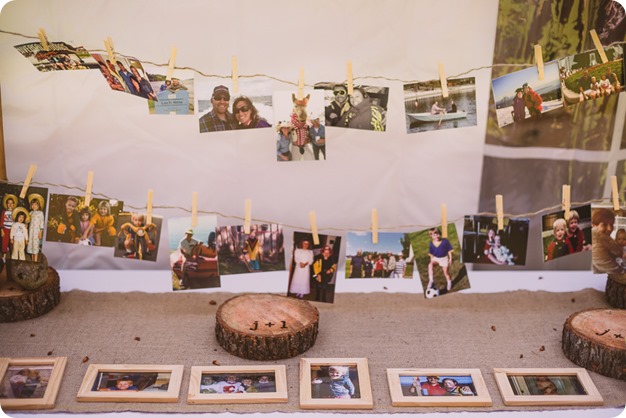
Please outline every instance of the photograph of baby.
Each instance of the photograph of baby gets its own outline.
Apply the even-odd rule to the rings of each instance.
[[[558,61],[560,78],[562,85],[563,97],[566,104],[575,104],[585,101],[617,94],[624,90],[623,45],[614,45],[604,49],[608,62],[602,63],[599,53],[595,50],[565,57]]]
[[[9,366],[0,384],[0,399],[23,399],[27,398],[31,399],[44,397],[53,368],[53,366],[21,366]]]
[[[85,70],[98,68],[98,64],[87,50],[81,46],[76,47],[64,42],[49,42],[47,51],[40,42],[33,42],[14,46],[15,48],[37,68],[40,72],[73,70]]]
[[[41,254],[45,225],[45,218],[48,189],[39,187],[29,187],[24,199],[20,198],[22,186],[8,183],[0,183],[0,199],[2,199],[2,206],[0,210],[0,227],[2,262],[9,258],[17,260],[31,261],[38,262]]]
[[[447,85],[449,94],[448,98],[443,99],[440,79],[424,82],[404,84],[404,98],[406,117],[406,125],[407,133],[411,133],[471,126],[477,126],[476,103],[476,95],[475,78],[447,79]]]
[[[319,244],[315,245],[311,234],[304,232],[294,232],[293,239],[294,245],[292,255],[287,296],[312,301],[333,303],[334,299],[337,267],[342,238],[337,236],[319,235]]]
[[[565,219],[565,215],[564,211],[560,211],[542,216],[542,241],[544,253],[544,261],[549,261],[564,256],[584,251],[591,250],[591,206],[587,205],[570,210],[568,219]],[[626,230],[624,236],[626,245]]]
[[[328,126],[377,131],[386,131],[386,119],[389,97],[389,88],[376,86],[353,86],[353,93],[349,95],[348,86],[341,83],[321,82],[315,84],[314,88],[324,90],[325,121]]]
[[[332,365],[328,366],[318,365],[311,365],[311,397],[314,399],[326,398],[343,399],[356,399],[360,397],[357,365]]]
[[[225,226],[216,228],[216,246],[219,263],[219,272],[221,276],[233,274],[251,273],[273,271],[281,271],[286,270],[285,265],[283,229],[281,225],[273,224],[252,224],[250,228],[250,233],[246,235],[243,225],[235,226]]]
[[[190,289],[213,288],[220,287],[221,283],[218,268],[218,263],[216,247],[216,234],[217,220],[216,216],[197,216],[196,226],[192,227],[192,217],[167,218],[169,236],[170,266],[172,273],[172,287],[174,291]]]
[[[400,278],[411,279],[413,275],[413,263],[414,257],[409,234],[392,232],[378,233],[378,244],[372,244],[372,232],[348,232],[345,272],[346,279],[367,279]]]
[[[448,238],[443,238],[441,227],[437,227],[422,231],[408,234],[415,255],[415,259],[426,298],[432,298],[465,289],[470,288],[470,284],[465,265],[461,262],[460,257],[461,250],[458,235],[454,223],[447,224]]]
[[[323,92],[319,90],[304,90],[302,99],[297,97],[296,91],[275,91],[273,95],[274,111],[274,119],[277,123],[276,129],[277,133],[276,142],[277,161],[310,161],[327,159]]]
[[[403,396],[476,396],[477,394],[471,375],[463,375],[445,376],[429,375],[427,376],[400,376],[400,382],[402,389]]]
[[[148,103],[149,114],[154,115],[194,115],[194,73],[189,70],[176,70],[168,81],[165,68],[149,64],[143,63],[142,65],[145,71],[145,75],[156,97],[149,98]]]
[[[213,77],[209,78],[198,78],[195,81],[196,96],[198,101],[199,127],[200,133],[245,129],[268,128],[272,126],[274,112],[273,107],[272,94],[274,83],[270,80],[258,78],[238,80],[238,93],[234,92],[231,80]]]
[[[121,212],[118,216],[117,227],[116,225],[117,234],[116,243],[114,251],[114,257],[119,258],[125,258],[156,262],[159,244],[163,221],[162,217],[152,216],[151,222],[147,222],[147,217],[145,213],[127,212]]]
[[[200,394],[223,394],[246,393],[269,393],[276,392],[276,378],[274,373],[254,373],[246,372],[242,373],[236,372],[223,374],[202,373],[200,387]]]
[[[53,242],[59,242],[89,246],[113,247],[116,241],[117,231],[116,227],[119,213],[123,210],[123,201],[109,200],[95,198],[91,199],[89,206],[85,206],[85,196],[80,196],[57,194],[50,194],[50,207],[47,225],[46,241]]]
[[[593,272],[597,274],[621,274],[626,272],[625,252],[626,240],[626,214],[624,210],[615,210],[611,207],[592,207],[591,213],[592,239],[592,262]]]
[[[561,376],[557,375],[542,376],[524,375],[509,375],[508,379],[514,394],[519,396],[568,395],[588,395],[577,376],[573,375],[565,375]]]
[[[497,218],[493,216],[466,215],[464,221],[462,259],[464,263],[476,263],[502,265],[525,265],[528,239],[529,223],[529,218],[503,218],[503,230],[497,230]]]
[[[92,386],[91,391],[112,391],[141,392],[167,391],[171,377],[171,373],[167,372],[112,372],[102,371],[97,373],[96,378]]]
[[[557,62],[549,62],[544,67],[544,79],[540,81],[537,67],[530,67],[492,80],[493,94],[496,107],[496,114],[499,126],[502,127],[531,118],[536,118],[545,113],[563,106],[561,86]]]
[[[108,54],[92,53],[92,56],[96,61],[103,76],[112,90],[125,92],[149,100],[156,100],[156,95],[151,84],[146,75],[145,71],[141,62],[133,58],[128,58],[118,54],[114,54],[114,61],[111,60]]]

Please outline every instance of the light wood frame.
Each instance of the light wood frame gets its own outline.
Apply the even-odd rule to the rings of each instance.
[[[190,404],[221,404],[250,403],[284,403],[288,402],[288,395],[286,373],[286,367],[283,365],[263,365],[259,366],[192,366],[187,401]],[[235,393],[217,394],[219,393],[206,394],[200,393],[200,387],[203,374],[249,374],[271,373],[275,376],[276,392]]]
[[[3,380],[6,374],[8,367],[13,366],[33,367],[42,366],[52,366],[50,377],[48,381],[47,387],[42,398],[22,399],[0,399],[0,404],[4,410],[23,410],[50,409],[54,408],[56,399],[60,388],[60,384],[66,367],[67,361],[67,357],[45,357],[43,358],[0,358],[0,382]]]
[[[392,402],[392,406],[425,406],[429,407],[440,406],[492,406],[492,401],[480,370],[478,369],[421,369],[417,368],[409,369],[391,368],[387,370],[387,375]],[[476,396],[405,396],[402,391],[400,379],[401,376],[433,376],[470,376],[476,391]]]
[[[494,375],[505,405],[534,405],[538,406],[557,405],[603,405],[603,400],[601,395],[593,383],[586,369],[582,368],[494,368]],[[508,379],[510,375],[535,376],[576,376],[583,387],[587,395],[515,395]]]
[[[108,364],[90,364],[77,395],[77,400],[81,402],[146,402],[173,403],[178,401],[182,381],[184,365],[130,365]],[[171,373],[167,391],[160,392],[122,391],[93,391],[92,389],[99,372],[126,373]]]
[[[373,409],[373,401],[369,371],[367,358],[300,358],[300,409]],[[312,398],[312,377],[311,368],[314,366],[330,366],[333,365],[338,365],[356,367],[357,371],[360,394],[360,398],[350,399],[341,399],[323,398],[325,399]]]

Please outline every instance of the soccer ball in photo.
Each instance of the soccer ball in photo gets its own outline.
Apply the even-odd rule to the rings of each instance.
[[[433,288],[428,288],[425,293],[425,297],[429,299],[436,297],[440,295],[440,293],[439,289]]]

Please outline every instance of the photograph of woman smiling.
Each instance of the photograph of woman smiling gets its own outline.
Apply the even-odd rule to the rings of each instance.
[[[272,126],[265,119],[259,116],[256,108],[248,97],[244,96],[240,96],[234,100],[232,110],[232,112],[237,121],[237,129],[264,128]]]

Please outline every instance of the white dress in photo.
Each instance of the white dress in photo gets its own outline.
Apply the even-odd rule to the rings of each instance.
[[[313,262],[314,256],[312,250],[297,248],[294,252],[294,258],[295,266],[292,281],[289,292],[293,294],[301,294],[305,295],[310,293],[310,268]],[[300,267],[300,263],[309,263],[304,267]]]

